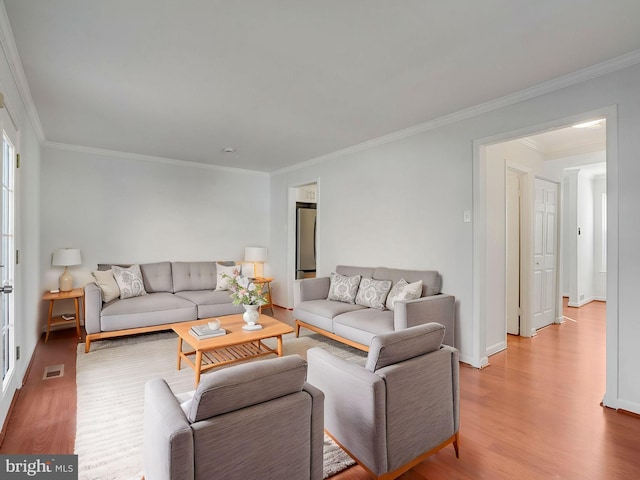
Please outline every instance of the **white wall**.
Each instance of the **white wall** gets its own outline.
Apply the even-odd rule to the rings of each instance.
[[[453,123],[426,127],[424,132],[360,150],[355,147],[324,161],[309,162],[299,168],[276,172],[271,179],[272,226],[270,258],[275,262],[273,275],[278,279],[278,289],[273,293],[277,304],[292,305],[293,269],[290,258],[289,204],[288,188],[318,179],[319,183],[318,240],[318,274],[327,274],[339,263],[437,269],[443,273],[444,291],[456,296],[458,305],[456,341],[463,360],[479,366],[486,351],[484,298],[474,304],[474,234],[471,223],[462,223],[462,212],[474,204],[473,188],[481,188],[473,177],[475,167],[481,173],[484,165],[474,163],[474,140],[500,137],[504,139],[521,137],[539,126],[548,127],[556,122],[617,105],[617,142],[610,145],[617,162],[607,181],[610,208],[618,208],[619,215],[612,225],[610,245],[619,242],[620,261],[610,285],[619,288],[619,300],[608,304],[607,404],[626,408],[640,413],[640,384],[634,371],[640,360],[640,322],[636,321],[635,299],[640,285],[640,222],[635,221],[640,200],[640,163],[636,160],[640,145],[640,88],[640,66],[634,66]],[[609,254],[609,260],[615,263],[617,256]],[[475,205],[474,216],[482,207]]]
[[[162,261],[243,260],[245,245],[267,245],[269,232],[269,205],[265,200],[269,195],[268,177],[263,174],[193,166],[185,162],[163,163],[44,147],[42,154],[41,221],[41,267],[43,289],[56,288],[61,269],[50,265],[52,251],[59,247],[77,247],[81,249],[83,262],[81,266],[70,268],[76,288],[91,280],[90,272],[100,263],[144,263]]]
[[[593,181],[593,177],[581,170],[578,174],[578,190],[577,194],[578,198],[577,219],[578,226],[577,249],[577,281],[578,304],[581,305],[592,300],[594,296],[594,207],[593,202],[594,196]]]

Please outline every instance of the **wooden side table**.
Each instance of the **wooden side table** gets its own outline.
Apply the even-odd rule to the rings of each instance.
[[[273,317],[274,313],[271,293],[270,284],[274,279],[271,277],[257,277],[252,280],[253,283],[257,285],[263,285],[263,287],[267,293],[267,303],[260,307],[261,314],[265,308],[269,308],[271,310],[271,314]]]
[[[48,317],[47,324],[47,331],[45,339],[45,344],[48,340],[51,327],[58,325],[69,324],[75,320],[66,320],[61,317],[52,317],[53,307],[56,300],[73,299],[75,306],[75,319],[76,329],[78,337],[81,337],[80,328],[80,300],[84,298],[84,288],[75,288],[70,291],[64,292],[52,293],[48,291],[43,294],[42,299],[44,301],[49,301]]]

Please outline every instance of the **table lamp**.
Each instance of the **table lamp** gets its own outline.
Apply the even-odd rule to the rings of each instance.
[[[263,247],[245,247],[245,253],[244,258],[245,262],[253,262],[254,268],[253,277],[258,278],[263,277],[263,264],[267,259],[267,248]],[[258,270],[258,265],[260,265],[260,270]]]
[[[81,256],[80,249],[74,248],[60,248],[53,251],[52,266],[64,266],[65,268],[63,273],[59,278],[59,288],[61,292],[66,292],[73,289],[73,280],[72,276],[68,270],[68,266],[77,265],[81,264]]]

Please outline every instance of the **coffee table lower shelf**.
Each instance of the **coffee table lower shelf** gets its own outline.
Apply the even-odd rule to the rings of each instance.
[[[199,374],[213,368],[257,357],[273,354],[278,355],[278,350],[270,348],[261,341],[257,341],[249,343],[224,347],[218,349],[202,351],[196,350],[186,351],[182,351],[182,343],[184,342],[179,341],[178,363],[177,367],[181,370],[181,361],[184,360],[196,373],[196,385],[199,381]],[[194,362],[190,357],[195,357]]]

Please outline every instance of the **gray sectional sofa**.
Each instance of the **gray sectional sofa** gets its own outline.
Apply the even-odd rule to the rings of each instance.
[[[367,302],[354,302],[330,300],[331,277],[310,278],[296,281],[294,295],[294,306],[293,314],[296,324],[296,337],[301,327],[306,328],[367,352],[371,341],[377,335],[435,321],[445,326],[444,344],[454,346],[455,332],[455,297],[441,293],[442,278],[437,271],[421,271],[374,267],[337,266],[335,272],[341,276],[354,278],[360,275],[361,279],[387,280],[391,282],[392,287],[402,280],[411,283],[422,281],[422,291],[418,293],[421,297],[410,300],[399,300],[394,303],[393,310],[383,308],[371,308],[362,304]]]
[[[117,298],[106,303],[102,301],[102,291],[96,283],[88,283],[84,288],[86,342],[85,351],[89,353],[91,341],[120,336],[168,329],[170,324],[204,318],[241,313],[243,309],[241,305],[233,305],[229,290],[215,290],[217,282],[217,262],[160,262],[140,265],[146,295],[123,299]],[[108,270],[111,265],[99,265],[98,270]]]

